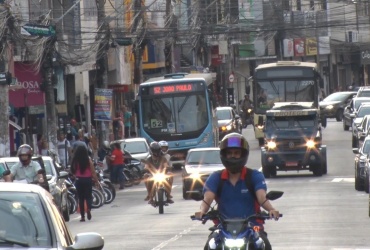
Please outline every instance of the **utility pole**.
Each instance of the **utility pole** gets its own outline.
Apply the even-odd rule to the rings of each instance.
[[[9,76],[7,73],[7,66],[6,68],[7,61],[1,53],[0,56],[0,113],[1,118],[0,123],[0,157],[10,156],[9,133],[8,116],[9,118],[8,106],[9,108],[9,86],[8,88],[9,80]],[[1,31],[3,35],[0,40],[0,51],[5,51],[4,49],[6,46],[6,40],[9,24],[8,26],[8,22],[4,27],[5,31]],[[2,4],[0,4],[0,13],[7,13],[4,15],[9,16],[9,10]],[[6,18],[2,18],[3,21]]]
[[[97,63],[96,61],[97,69],[97,88],[108,88],[108,60],[107,53],[109,41],[109,28],[108,24],[105,20],[106,18],[105,13],[105,9],[104,5],[106,1],[104,0],[96,0],[98,14],[97,19],[98,17],[98,27],[102,28],[98,31],[103,34],[98,36],[98,42],[100,42],[99,51],[97,55]],[[97,123],[97,127],[99,144],[102,145],[103,141],[108,140],[109,142],[109,122],[103,121]],[[107,39],[103,39],[105,35]]]
[[[164,51],[165,59],[165,70],[166,74],[172,73],[172,50],[173,44],[172,40],[173,34],[172,35],[173,30],[173,26],[172,24],[173,22],[171,16],[172,18],[172,9],[171,0],[166,0],[166,11],[165,26],[167,34],[167,38],[165,42],[165,47]]]
[[[45,88],[45,98],[47,125],[47,136],[49,144],[49,149],[54,149],[57,154],[57,116],[56,111],[54,90],[55,78],[54,73],[53,62],[56,60],[55,55],[55,48],[56,36],[52,36],[47,43],[45,48],[43,60],[42,65],[43,69],[42,71],[44,80]]]
[[[144,42],[144,36],[145,32],[143,30],[143,25],[139,28],[139,24],[143,22],[143,14],[141,0],[134,0],[134,18],[130,33],[136,35],[136,37],[133,44],[134,62],[134,78],[133,80],[134,84],[139,84],[143,82],[143,75],[142,62],[143,48],[144,50],[146,43],[146,39]]]

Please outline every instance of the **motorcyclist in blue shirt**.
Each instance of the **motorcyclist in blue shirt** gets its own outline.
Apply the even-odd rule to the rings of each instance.
[[[256,170],[250,171],[244,166],[247,162],[249,154],[249,145],[247,141],[241,134],[236,133],[232,133],[225,136],[220,143],[220,158],[227,171],[217,172],[212,173],[207,180],[204,186],[204,198],[200,207],[200,211],[195,213],[195,218],[200,218],[207,213],[213,201],[216,200],[218,204],[218,210],[225,218],[245,218],[258,212],[260,205],[268,212],[271,218],[279,219],[279,213],[266,198],[266,192],[267,188],[263,174]],[[250,193],[245,182],[245,178],[247,174],[252,174],[252,183],[255,196]],[[263,232],[260,237],[265,241],[265,250],[272,249],[267,237],[267,233]],[[217,196],[220,179],[224,180],[220,197]],[[219,249],[217,248],[209,248],[208,242],[216,235],[211,234],[204,249]]]

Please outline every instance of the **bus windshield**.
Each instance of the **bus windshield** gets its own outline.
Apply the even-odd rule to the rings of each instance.
[[[276,102],[314,102],[315,98],[315,84],[314,80],[274,80],[268,81],[267,79],[263,81],[256,81],[256,95],[254,99],[256,108],[262,110],[266,110],[271,109]]]
[[[195,132],[203,129],[209,124],[209,116],[208,118],[206,99],[204,93],[194,93],[194,94],[163,96],[147,98],[142,98],[142,109],[143,127],[146,132],[150,134],[182,134],[188,132]]]

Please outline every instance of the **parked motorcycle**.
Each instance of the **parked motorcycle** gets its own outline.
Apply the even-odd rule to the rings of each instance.
[[[72,179],[71,180],[71,176],[70,176],[64,180],[68,191],[68,196],[69,210],[70,214],[74,214],[77,210],[78,206],[78,197],[76,188]]]
[[[268,213],[264,211],[260,213],[252,215],[246,218],[229,219],[223,217],[218,210],[211,208],[211,210],[200,219],[196,218],[193,214],[191,217],[192,220],[200,220],[204,225],[208,220],[219,221],[214,227],[210,228],[214,237],[210,239],[209,244],[210,247],[219,249],[234,250],[265,249],[265,244],[259,233],[260,229],[260,225],[253,222],[257,219],[264,220],[271,219]],[[280,198],[283,194],[283,192],[277,191],[271,191],[266,195],[266,199],[273,200]],[[203,195],[199,192],[191,192],[190,197],[198,201],[203,199]],[[281,213],[279,217],[283,217]]]

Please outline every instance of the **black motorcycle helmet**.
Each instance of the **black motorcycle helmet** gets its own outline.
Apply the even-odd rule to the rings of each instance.
[[[246,163],[247,163],[249,155],[249,145],[247,141],[241,134],[235,133],[230,133],[223,138],[220,143],[220,158],[222,162],[226,169],[232,173],[237,173],[241,172]],[[239,148],[243,151],[240,158],[227,158],[226,155],[226,150],[231,148]]]
[[[157,157],[159,157],[161,154],[161,148],[158,142],[154,141],[150,143],[150,148],[151,154]]]

